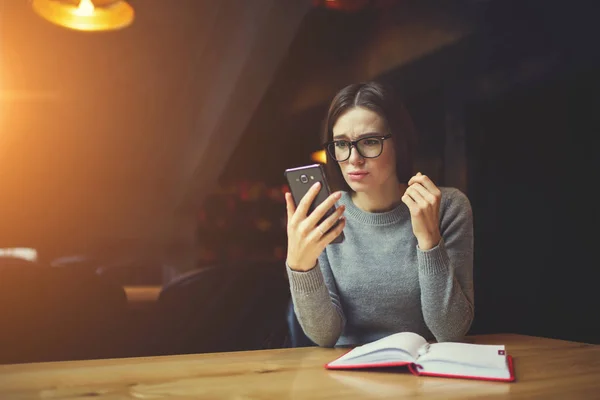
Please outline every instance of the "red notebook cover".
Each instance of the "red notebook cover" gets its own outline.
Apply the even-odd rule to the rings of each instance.
[[[381,368],[390,367],[407,366],[409,370],[413,375],[422,376],[429,376],[450,378],[463,379],[468,379],[492,381],[511,382],[515,381],[514,365],[512,356],[507,355],[506,358],[510,374],[510,378],[496,378],[472,376],[455,375],[447,374],[441,374],[425,372],[419,372],[418,370],[420,366],[417,364],[409,362],[389,362],[366,364],[353,364],[338,366],[331,366],[328,364],[324,365],[326,369],[335,370],[362,369]],[[342,357],[341,355],[338,359]]]

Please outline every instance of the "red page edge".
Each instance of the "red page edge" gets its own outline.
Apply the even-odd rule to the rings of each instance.
[[[457,375],[445,374],[441,374],[422,372],[418,371],[414,364],[408,366],[411,372],[416,375],[424,376],[441,377],[463,379],[483,380],[487,381],[514,382],[516,379],[514,369],[513,357],[510,355],[506,356],[510,374],[509,378],[493,378],[485,377],[469,376]]]
[[[417,364],[410,362],[389,362],[369,364],[355,364],[339,366],[331,366],[330,363],[335,361],[343,356],[343,355],[325,365],[325,368],[331,370],[339,370],[358,369],[387,367],[408,366],[409,371],[414,375],[419,376],[426,376],[441,377],[463,379],[468,379],[492,381],[509,382],[515,381],[513,357],[509,355],[506,356],[510,374],[510,378],[494,378],[445,374],[425,373],[419,372],[417,369]]]

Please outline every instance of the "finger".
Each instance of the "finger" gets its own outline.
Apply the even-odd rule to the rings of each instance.
[[[425,206],[429,204],[421,194],[413,187],[414,185],[408,188],[405,193],[412,198],[414,202],[421,206]]]
[[[424,175],[422,175],[418,177],[419,181],[420,184],[432,194],[435,196],[436,195],[440,193],[439,189],[428,176]]]
[[[342,216],[345,209],[345,206],[341,205],[343,206],[338,207],[335,212],[334,212],[322,222],[317,227],[319,232],[321,233],[325,233],[334,226],[337,222]]]
[[[302,217],[306,217],[307,214],[310,207],[321,188],[320,182],[316,182],[308,191],[299,203],[296,209],[296,214]]]
[[[338,225],[329,232],[324,235],[321,241],[321,244],[326,245],[328,245],[340,235],[344,228],[346,223],[346,218],[342,217],[339,221]]]
[[[418,173],[410,178],[408,182],[408,186],[412,185],[421,174],[419,171]]]
[[[424,175],[422,175],[419,171],[419,173],[411,178],[408,183],[409,186],[415,183],[419,183],[431,193],[435,196],[438,196],[442,193],[439,189],[428,176]]]
[[[409,187],[415,190],[430,204],[435,204],[436,200],[436,197],[426,189],[419,183],[415,183]]]
[[[341,196],[341,192],[336,192],[330,196],[318,206],[315,209],[307,218],[307,224],[313,226],[317,225],[320,220],[325,216],[327,212],[330,208],[335,206],[335,203],[339,200]]]
[[[427,176],[419,172],[413,176],[413,178],[412,176],[408,183],[409,186],[415,183],[416,182],[421,182],[422,178]]]
[[[409,209],[411,213],[411,214],[416,212],[418,209],[418,204],[406,193],[402,196],[401,200],[406,204]]]
[[[287,220],[290,221],[296,209],[294,202],[293,197],[290,192],[286,192],[285,195],[286,206],[287,214]]]
[[[417,177],[423,175],[419,172],[416,173],[416,174],[411,177],[408,181],[408,186],[412,185]]]

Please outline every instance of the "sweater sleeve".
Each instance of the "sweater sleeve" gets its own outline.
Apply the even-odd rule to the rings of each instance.
[[[473,225],[472,212],[469,200],[463,193],[456,189],[450,189],[442,200],[440,228],[442,239],[438,245],[430,250],[424,251],[417,248],[418,267],[422,309],[425,322],[437,341],[458,341],[469,331],[474,315],[473,264]]]
[[[316,267],[306,272],[300,272],[292,270],[286,264],[290,285],[290,289],[295,312],[299,322],[307,336],[316,344],[323,347],[334,347],[345,327],[345,319],[334,278],[327,257],[325,250],[319,258]]]

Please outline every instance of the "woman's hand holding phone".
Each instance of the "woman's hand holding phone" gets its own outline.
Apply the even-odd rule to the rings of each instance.
[[[345,225],[345,220],[342,216],[345,207],[341,206],[333,213],[319,224],[318,223],[341,196],[340,192],[332,194],[311,213],[307,215],[310,206],[319,192],[321,185],[318,181],[305,195],[296,207],[291,193],[285,193],[287,213],[287,233],[288,239],[287,264],[292,270],[305,272],[311,269],[316,265],[318,257],[330,243],[340,235]],[[339,224],[329,232],[340,218]]]

